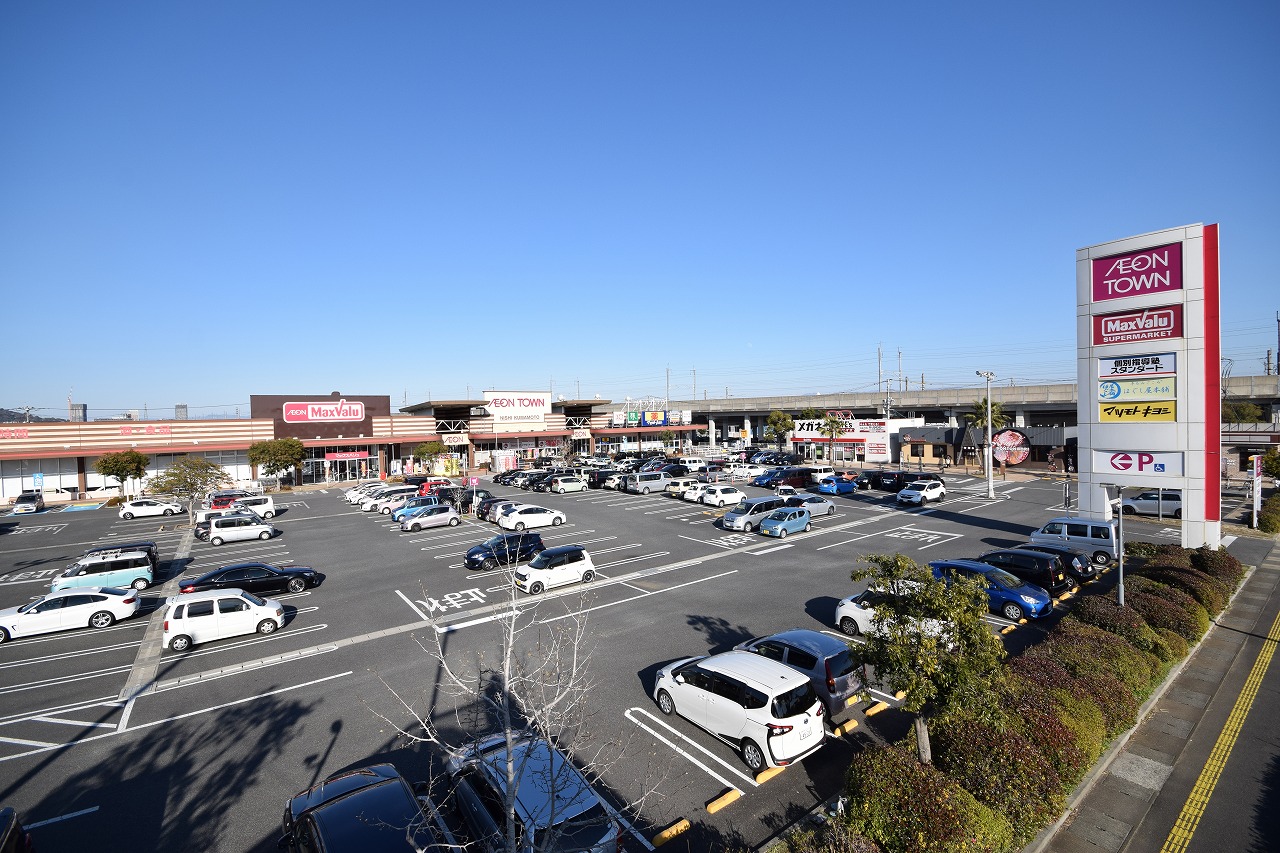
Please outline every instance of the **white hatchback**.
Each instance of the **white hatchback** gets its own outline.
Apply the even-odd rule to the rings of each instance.
[[[582,545],[570,545],[542,550],[527,564],[516,569],[514,575],[514,585],[523,592],[536,595],[547,589],[568,584],[590,582],[595,576],[595,568],[589,554]]]
[[[194,645],[230,637],[256,633],[268,636],[284,625],[284,608],[277,600],[261,598],[241,589],[223,589],[179,594],[167,600],[162,633],[163,646],[179,652],[184,652]]]
[[[55,591],[20,606],[0,610],[0,644],[11,639],[84,627],[107,628],[116,621],[132,617],[139,609],[139,594],[137,590],[106,587],[78,587]]]
[[[705,504],[720,507],[736,505],[740,501],[747,497],[745,493],[733,486],[709,485],[700,498],[701,502]]]
[[[123,503],[118,512],[118,516],[123,519],[131,519],[135,517],[152,516],[169,516],[185,512],[185,507],[180,504],[151,498],[141,498]]]
[[[698,483],[686,489],[681,496],[685,501],[700,502],[701,497],[709,488],[708,484],[702,483]]]
[[[566,521],[566,516],[563,512],[534,505],[522,505],[511,511],[501,516],[498,523],[501,528],[520,531],[530,528],[549,526],[558,526]]]
[[[941,501],[946,495],[946,488],[941,482],[930,480],[911,483],[898,492],[895,500],[901,504],[916,505],[923,506],[931,501]]]

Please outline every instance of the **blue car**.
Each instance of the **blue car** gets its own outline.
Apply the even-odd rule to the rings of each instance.
[[[987,592],[990,610],[1016,623],[1026,617],[1037,618],[1048,615],[1053,609],[1053,603],[1049,594],[1042,588],[1026,582],[1004,570],[988,564],[970,560],[945,560],[928,563],[936,579],[947,581],[952,577],[981,578]]]
[[[759,523],[759,532],[764,535],[785,538],[789,533],[806,532],[812,529],[811,517],[808,509],[793,507],[783,507],[772,512]]]
[[[439,502],[438,498],[434,496],[420,496],[412,498],[403,506],[392,512],[391,517],[392,521],[397,523],[411,517],[415,516],[426,507],[437,505]]]
[[[817,491],[823,494],[837,495],[854,493],[858,490],[856,482],[852,480],[847,480],[842,477],[827,477],[822,480],[819,485]]]

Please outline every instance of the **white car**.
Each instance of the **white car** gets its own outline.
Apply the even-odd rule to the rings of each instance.
[[[659,669],[653,694],[660,710],[667,715],[676,713],[737,749],[752,773],[795,763],[820,748],[825,741],[824,706],[805,673],[782,663],[748,651],[736,650],[715,655],[686,658]]]
[[[423,529],[444,526],[457,527],[462,520],[456,509],[451,505],[445,504],[424,506],[417,512],[403,519],[400,524],[400,530],[410,532],[417,532]]]
[[[703,504],[720,507],[736,505],[740,501],[747,497],[745,493],[733,486],[717,485],[708,485],[700,499]]]
[[[897,493],[896,500],[899,504],[923,506],[931,501],[942,501],[946,494],[945,486],[940,482],[930,480],[911,483]]]
[[[566,516],[563,512],[534,505],[521,505],[512,511],[501,516],[498,523],[501,528],[520,531],[530,528],[549,526],[558,526],[566,521]]]
[[[266,635],[273,633],[284,625],[284,609],[278,601],[261,598],[244,590],[232,588],[179,594],[168,598],[164,616],[162,638],[163,646],[178,652],[185,652],[194,645],[224,638],[255,633]]]
[[[1180,490],[1150,490],[1131,496],[1126,496],[1122,503],[1122,510],[1125,515],[1139,514],[1158,515],[1180,519],[1182,515],[1182,495]]]
[[[575,492],[584,491],[588,488],[585,480],[578,476],[570,475],[554,477],[551,482],[549,490],[561,494],[568,492]]]
[[[169,516],[185,512],[186,508],[181,504],[149,498],[140,498],[123,503],[118,512],[118,516],[123,519],[131,519],[135,517],[152,516]]]
[[[553,587],[580,582],[587,583],[595,577],[595,568],[590,556],[582,545],[569,545],[546,549],[540,552],[527,564],[516,568],[514,575],[514,586],[523,592],[535,595]]]
[[[614,473],[605,478],[601,485],[605,489],[620,490],[623,479],[626,475],[623,473]]]
[[[836,626],[845,634],[851,636],[870,633],[875,630],[874,618],[876,606],[893,594],[882,589],[869,588],[863,592],[842,599],[837,605],[835,618]],[[923,619],[921,623],[922,633],[941,637],[944,633],[944,624],[934,619]]]
[[[374,481],[361,484],[353,487],[342,492],[342,497],[349,502],[352,502],[356,495],[364,495],[373,490],[386,487],[381,481]]]
[[[109,587],[76,587],[52,592],[20,606],[0,610],[0,643],[16,638],[84,627],[105,628],[117,621],[131,617],[138,611],[140,603],[138,590],[132,589],[120,589]]]
[[[375,497],[368,498],[361,503],[361,512],[391,513],[391,509],[385,508],[392,505],[398,500],[404,500],[417,495],[417,487],[399,487],[379,494]]]
[[[682,497],[685,501],[700,502],[702,496],[710,486],[705,483],[699,483],[688,488],[683,492]]]

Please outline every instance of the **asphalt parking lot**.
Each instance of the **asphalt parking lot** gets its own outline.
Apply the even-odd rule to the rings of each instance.
[[[596,580],[531,597],[512,593],[507,570],[467,571],[461,556],[497,529],[468,517],[460,526],[406,533],[382,516],[357,512],[333,489],[282,495],[277,498],[279,538],[215,546],[189,539],[184,518],[120,520],[109,510],[29,514],[0,534],[0,607],[14,606],[46,590],[49,578],[91,545],[149,537],[161,545],[162,577],[143,599],[154,611],[170,580],[240,560],[313,566],[327,576],[318,588],[276,597],[287,608],[285,629],[197,646],[185,655],[164,651],[137,696],[121,696],[132,672],[136,682],[148,613],[101,631],[80,630],[15,641],[0,647],[0,761],[6,769],[0,803],[15,806],[34,825],[39,850],[76,849],[92,837],[98,850],[274,850],[283,802],[292,794],[337,770],[390,760],[409,778],[428,778],[440,756],[399,736],[391,722],[413,724],[393,690],[452,735],[463,734],[436,677],[438,665],[430,655],[438,636],[451,666],[463,672],[494,651],[500,616],[515,607],[532,622],[586,614],[592,680],[590,726],[578,736],[615,747],[600,779],[606,794],[629,818],[629,849],[648,849],[654,833],[682,817],[694,824],[676,849],[704,849],[716,843],[756,844],[838,790],[850,752],[867,736],[895,736],[905,723],[891,711],[868,721],[858,706],[847,713],[859,725],[803,762],[764,782],[752,778],[734,751],[680,718],[663,718],[650,698],[655,670],[677,658],[724,650],[745,639],[797,626],[836,633],[833,623],[836,601],[858,590],[848,576],[859,555],[899,551],[918,560],[969,556],[1016,542],[1062,509],[1062,485],[1041,481],[998,484],[995,501],[976,478],[950,477],[948,500],[922,509],[900,509],[878,491],[834,498],[838,512],[814,520],[814,530],[781,540],[722,530],[712,509],[666,497],[599,492],[536,495],[485,483],[496,492],[567,512],[568,523],[540,531],[547,545],[585,544],[597,566]],[[1177,530],[1157,523],[1138,523],[1143,538],[1176,542]],[[1031,642],[1039,628],[1033,623],[1007,633],[1009,643]],[[706,807],[727,791],[741,795],[713,814]],[[993,631],[1011,625],[992,614]]]

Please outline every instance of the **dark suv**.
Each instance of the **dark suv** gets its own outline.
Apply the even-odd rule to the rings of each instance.
[[[1015,549],[990,551],[976,559],[981,562],[999,567],[1019,578],[1042,588],[1052,596],[1057,596],[1071,588],[1072,582],[1064,567],[1062,558],[1057,555],[1034,551]]]
[[[539,533],[527,532],[499,534],[468,550],[464,562],[467,569],[492,569],[498,566],[527,561],[546,549]]]
[[[620,473],[617,469],[611,468],[606,468],[602,469],[595,469],[589,472],[586,476],[587,487],[590,489],[598,489],[602,488],[605,481],[609,476],[616,473]]]
[[[1098,567],[1092,561],[1089,554],[1074,548],[1064,545],[1025,543],[1015,546],[1019,550],[1036,551],[1056,555],[1062,558],[1067,573],[1073,577],[1077,583],[1093,579],[1098,576]]]

